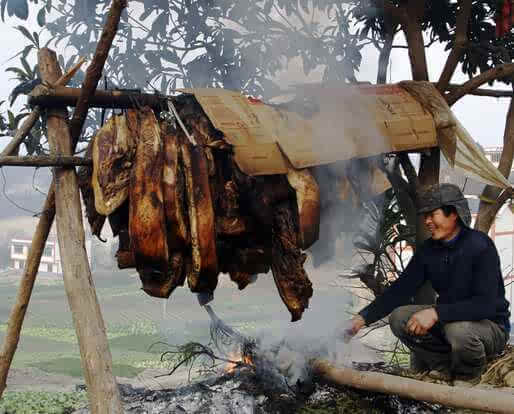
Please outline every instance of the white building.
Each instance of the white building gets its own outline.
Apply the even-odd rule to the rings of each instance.
[[[62,274],[62,268],[59,248],[57,240],[49,240],[46,244],[42,255],[39,267],[39,272],[47,272],[59,274]],[[10,250],[9,261],[9,267],[20,270],[24,269],[28,256],[28,252],[32,241],[24,239],[11,239],[9,250]],[[87,239],[85,244],[89,263],[91,266],[91,239]]]
[[[503,147],[499,146],[501,147],[484,147],[484,152],[487,159],[496,167],[498,167]]]

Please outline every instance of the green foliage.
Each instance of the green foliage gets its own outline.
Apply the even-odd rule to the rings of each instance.
[[[404,262],[402,244],[415,245],[415,230],[406,225],[403,213],[392,190],[388,190],[383,199],[371,201],[363,204],[364,217],[354,240],[355,246],[368,265],[356,271],[362,280],[373,292],[377,297],[389,284],[389,280],[398,276],[404,269]]]
[[[0,414],[67,414],[77,409],[87,405],[87,396],[85,392],[66,393],[62,392],[6,392],[0,401]]]
[[[221,87],[243,91],[254,96],[267,99],[281,93],[281,88],[274,79],[292,61],[300,63],[305,75],[321,69],[323,81],[355,82],[362,60],[362,48],[369,43],[381,51],[390,28],[382,7],[373,0],[352,0],[345,2],[330,0],[222,0],[175,0],[163,1],[132,0],[124,12],[117,36],[106,64],[107,86],[112,87],[145,89],[150,85],[158,93],[169,94],[179,87]],[[67,51],[68,58],[58,57],[63,70],[69,69],[79,56],[92,57],[103,26],[111,0],[0,0],[1,18],[14,17],[25,20],[34,12],[42,33],[32,32],[23,24],[16,27],[30,43],[21,50],[20,66],[10,68],[20,82],[33,78],[38,70],[27,65],[27,55],[42,46],[41,38],[49,38],[53,48]],[[468,31],[469,40],[459,66],[469,77],[511,60],[514,55],[514,37],[512,33],[496,39],[494,17],[498,7],[498,0],[474,1]],[[428,44],[439,43],[447,50],[454,46],[458,2],[451,0],[426,1],[421,26]],[[44,125],[37,125],[25,145],[29,154],[46,152],[48,148],[43,144]],[[87,141],[100,122],[98,111],[89,111],[83,141]],[[5,120],[3,130],[13,131],[17,125],[9,125]],[[396,7],[406,5],[402,0],[391,0]],[[70,86],[75,86],[82,81],[80,74]],[[395,26],[394,37],[399,35],[401,27]]]

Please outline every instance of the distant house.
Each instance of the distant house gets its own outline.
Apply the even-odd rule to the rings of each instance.
[[[62,274],[62,268],[58,242],[57,240],[49,240],[46,244],[42,255],[39,270],[41,272],[46,272],[58,274]],[[31,240],[21,239],[11,239],[10,244],[9,267],[22,270],[25,266],[28,256],[28,252],[31,244]],[[91,238],[86,241],[86,249],[90,266],[91,264]]]

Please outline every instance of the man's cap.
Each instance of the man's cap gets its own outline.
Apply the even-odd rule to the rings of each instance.
[[[417,199],[417,209],[420,214],[429,212],[445,206],[455,206],[457,213],[463,224],[469,227],[471,223],[471,216],[468,203],[458,186],[452,184],[444,183],[442,184],[436,184],[424,187],[419,191]]]

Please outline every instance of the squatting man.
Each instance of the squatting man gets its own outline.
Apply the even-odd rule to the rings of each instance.
[[[493,241],[484,233],[469,228],[471,217],[467,202],[457,185],[441,184],[424,188],[418,198],[418,212],[424,216],[424,222],[431,234],[430,238],[417,250],[403,273],[384,293],[363,309],[352,319],[347,333],[355,336],[365,325],[369,325],[388,315],[391,330],[411,351],[411,369],[417,372],[428,372],[429,377],[441,380],[454,381],[454,385],[467,386],[477,383],[489,360],[503,351],[509,338],[509,303],[505,298],[505,292],[498,253]],[[439,298],[435,305],[411,305],[411,299],[426,280],[430,281]]]

